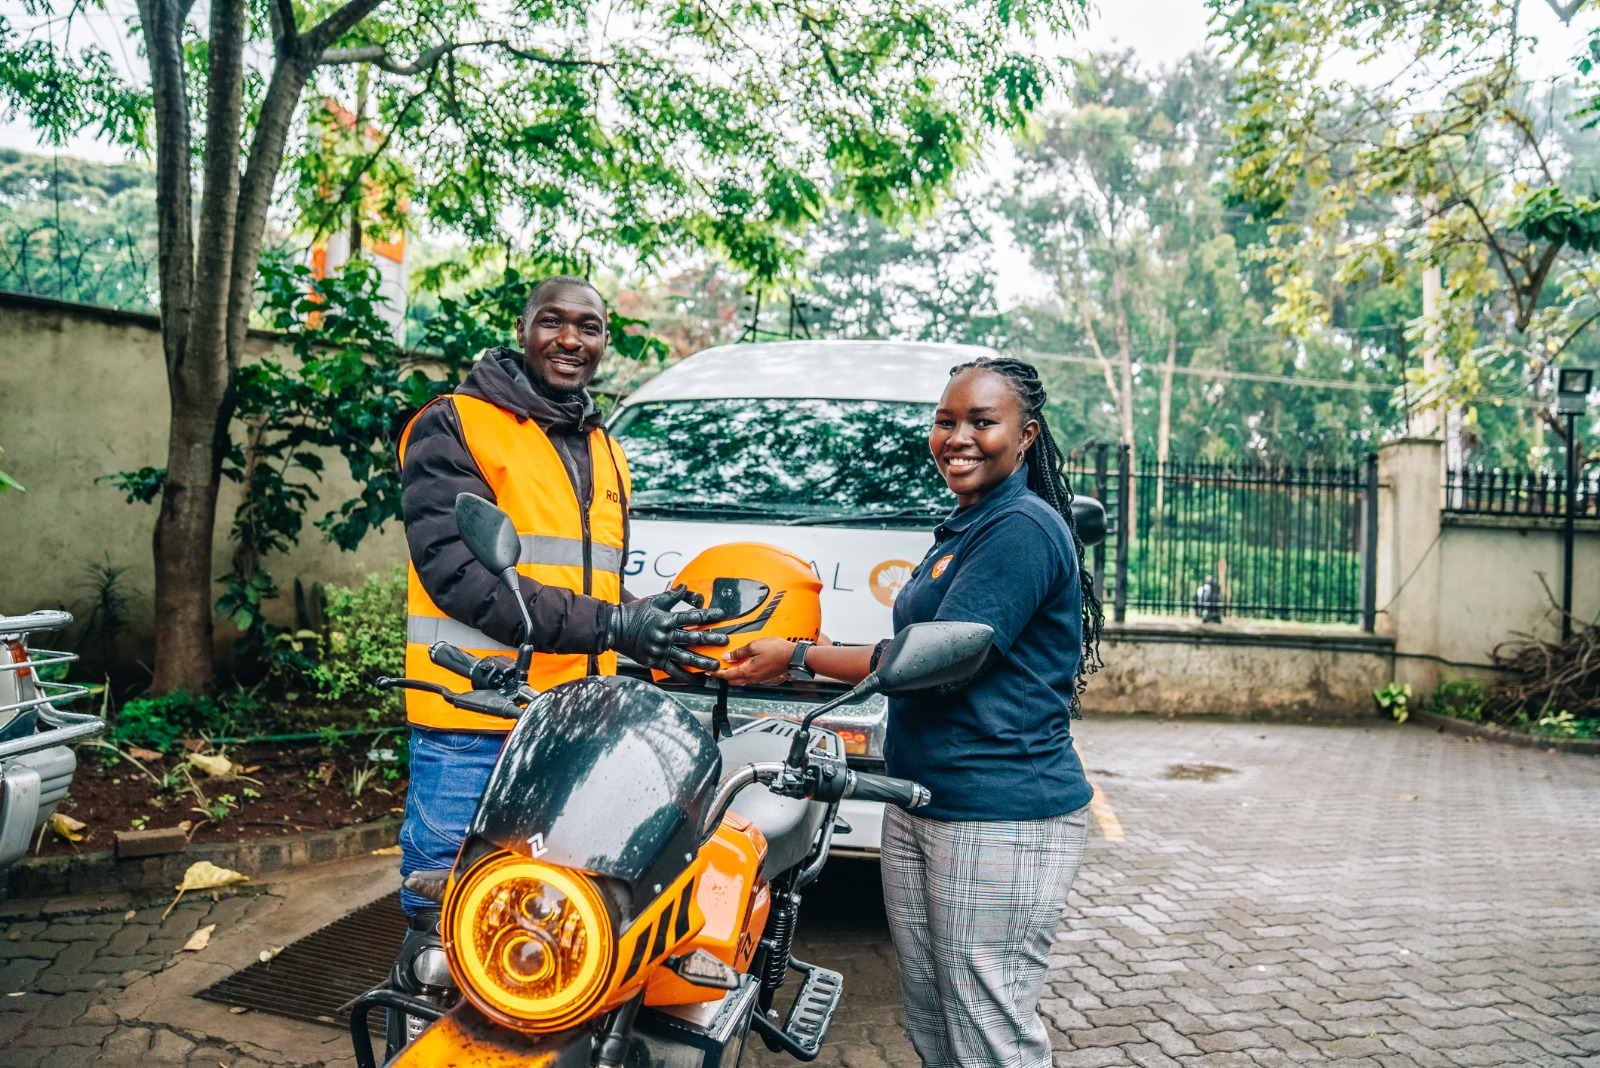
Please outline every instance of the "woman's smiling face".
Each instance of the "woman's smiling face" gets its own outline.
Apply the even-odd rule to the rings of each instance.
[[[1037,420],[1026,418],[1020,400],[1005,375],[975,367],[950,378],[935,413],[928,443],[940,473],[962,508],[977,502],[1015,472],[1040,429]]]

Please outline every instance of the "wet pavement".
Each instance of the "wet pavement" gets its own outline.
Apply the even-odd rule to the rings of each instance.
[[[1332,727],[1094,718],[1079,730],[1086,763],[1099,789],[1088,854],[1058,935],[1042,1009],[1051,1026],[1057,1065],[1600,1065],[1600,849],[1600,759],[1508,748],[1408,726]],[[123,901],[55,903],[73,915],[43,915],[37,903],[13,903],[0,955],[0,1066],[350,1064],[342,1032],[199,1001],[193,992],[393,888],[393,857],[373,857],[305,871],[241,895],[183,901],[163,924],[160,907],[129,910]],[[873,863],[835,861],[806,897],[797,954],[845,973],[847,994],[818,1063],[856,1067],[917,1064],[903,1026],[892,956]],[[194,930],[216,923],[209,946],[197,952],[180,949]],[[746,1067],[795,1063],[763,1050],[745,1056]]]

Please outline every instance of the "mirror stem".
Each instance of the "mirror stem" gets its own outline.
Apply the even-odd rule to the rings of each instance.
[[[802,731],[808,730],[815,719],[844,704],[850,703],[876,692],[881,684],[876,672],[873,672],[846,693],[816,708],[804,717],[801,724]]]
[[[514,566],[507,568],[499,574],[501,581],[511,593],[522,618],[522,630],[515,670],[515,679],[519,685],[526,681],[531,665],[531,658],[534,652],[531,642],[533,630],[530,614],[521,593],[517,572]]]

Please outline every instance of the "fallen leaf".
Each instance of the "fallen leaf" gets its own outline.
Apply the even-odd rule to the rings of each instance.
[[[193,821],[188,820],[184,820],[177,823],[177,828],[182,831],[187,835],[191,830],[193,826]]]
[[[331,784],[336,769],[333,761],[323,761],[317,768],[316,773],[318,778],[325,786]]]
[[[134,919],[137,913],[135,909],[130,909],[125,913],[123,918],[125,922]]]
[[[262,963],[266,963],[272,960],[283,951],[284,946],[274,946],[260,952],[258,958]]]
[[[8,992],[6,996],[9,997],[20,997],[25,995],[26,991],[16,991],[14,992]]]
[[[220,867],[208,861],[198,861],[187,868],[183,881],[176,888],[178,892],[173,901],[162,915],[163,922],[187,891],[212,889],[230,884],[249,881],[248,876],[236,871]]]
[[[82,840],[84,836],[78,832],[82,831],[88,825],[63,813],[57,812],[51,815],[49,819],[49,827],[55,835],[69,842],[77,842]]]
[[[181,742],[184,749],[192,753],[198,753],[208,745],[205,739],[186,739]]]
[[[181,948],[184,951],[199,951],[204,949],[208,946],[211,935],[217,924],[211,924],[195,931]]]
[[[189,763],[204,770],[210,777],[224,777],[232,774],[237,770],[237,766],[225,756],[193,754],[188,757]]]
[[[254,765],[242,769],[244,774],[253,774],[261,769],[261,765]]]
[[[247,1012],[249,1008],[242,1006],[230,1006],[229,1012],[236,1015],[243,1014]]]
[[[164,759],[164,754],[158,751],[139,747],[132,747],[127,750],[128,755],[139,761],[148,762],[158,762]]]
[[[20,929],[14,929],[7,936],[9,941],[21,941],[23,934]]]
[[[397,856],[402,854],[402,848],[398,845],[375,849],[371,851],[371,855]]]
[[[1415,801],[1419,800],[1419,795],[1402,793],[1398,795],[1400,799],[1406,801]]]

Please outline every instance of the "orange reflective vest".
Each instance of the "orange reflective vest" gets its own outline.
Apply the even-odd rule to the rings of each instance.
[[[619,603],[624,560],[625,506],[630,481],[622,452],[599,427],[591,432],[589,444],[593,493],[588,513],[584,513],[560,455],[539,426],[479,398],[452,394],[431,403],[452,403],[456,408],[467,447],[493,493],[496,505],[510,516],[522,541],[518,573],[543,584]],[[428,649],[434,641],[445,640],[476,656],[516,653],[438,608],[422,586],[414,562],[408,565],[408,610],[405,673],[410,678],[439,683],[455,691],[465,688],[465,680],[429,660]],[[455,709],[437,695],[407,689],[405,693],[408,720],[413,725],[451,731],[508,731],[513,721]],[[589,654],[534,654],[528,678],[529,686],[540,692],[591,673]],[[600,674],[616,674],[617,653],[608,651],[595,658]],[[402,467],[414,416],[400,438],[399,454]]]

